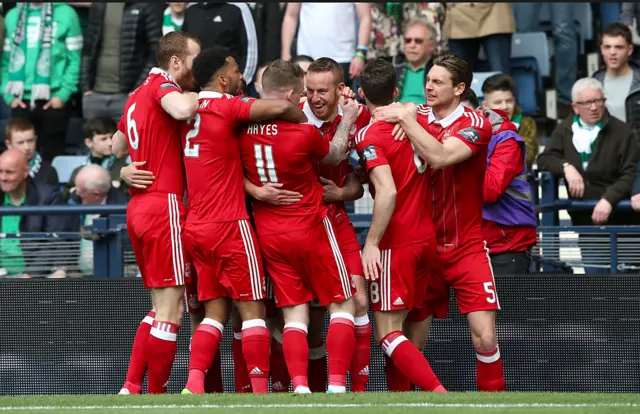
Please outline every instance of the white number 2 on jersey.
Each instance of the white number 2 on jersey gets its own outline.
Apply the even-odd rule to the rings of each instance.
[[[137,150],[139,145],[139,135],[137,130],[137,126],[135,121],[133,118],[133,113],[136,107],[136,103],[133,103],[129,108],[127,112],[127,135],[130,145],[133,150]]]
[[[187,124],[189,124],[193,121],[195,121],[192,129],[187,133],[186,138],[184,153],[185,157],[195,158],[199,158],[199,148],[200,144],[195,144],[191,147],[191,140],[195,138],[199,133],[201,118],[200,114],[196,113],[195,116],[187,120]]]
[[[278,178],[276,172],[273,156],[272,146],[268,145],[254,144],[254,152],[256,160],[256,165],[258,174],[262,183],[278,183]],[[264,157],[262,156],[264,151]],[[266,165],[264,164],[266,159]]]

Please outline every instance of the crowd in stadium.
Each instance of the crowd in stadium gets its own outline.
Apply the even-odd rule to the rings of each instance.
[[[221,391],[219,345],[228,319],[233,319],[236,391],[262,393],[277,391],[346,393],[348,376],[353,392],[367,389],[371,332],[387,356],[386,374],[389,391],[446,391],[422,354],[433,317],[446,318],[450,289],[454,290],[459,310],[468,320],[476,358],[476,382],[479,391],[504,391],[506,387],[494,320],[500,305],[493,275],[529,273],[538,222],[528,176],[533,166],[564,179],[570,199],[598,201],[592,211],[570,211],[573,225],[640,224],[640,73],[633,42],[640,19],[640,7],[634,2],[595,6],[602,66],[590,76],[583,75],[571,3],[550,3],[558,112],[548,142],[541,143],[540,113],[520,108],[517,78],[511,76],[513,33],[538,31],[531,16],[540,15],[540,3],[125,3],[3,3],[0,117],[4,125],[6,149],[0,155],[0,184],[5,206],[128,204],[127,228],[145,287],[151,290],[152,308],[137,330],[122,394],[139,394],[148,373],[148,393],[166,393],[185,307],[191,316],[192,337],[186,394]],[[4,277],[69,277],[65,264],[52,261],[54,247],[42,243],[37,254],[24,255],[28,241],[8,238],[0,243],[0,264]],[[1,233],[76,233],[96,216],[15,216],[3,216]],[[361,248],[344,203],[362,199],[366,187],[374,199],[370,229]],[[74,255],[82,274],[92,274],[92,242],[83,239]],[[61,181],[59,156],[82,153],[82,161]],[[474,73],[491,72],[476,91],[472,88]],[[634,212],[614,211],[621,200],[631,200]],[[331,316],[326,339],[323,334],[325,311]]]

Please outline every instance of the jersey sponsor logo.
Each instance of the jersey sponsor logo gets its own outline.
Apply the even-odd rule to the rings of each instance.
[[[371,145],[364,148],[364,149],[361,153],[361,158],[362,158],[367,161],[372,161],[377,159],[377,156],[375,148]]]
[[[471,127],[469,127],[462,130],[458,131],[458,134],[463,137],[467,140],[473,143],[477,142],[480,136],[479,132],[475,129]]]

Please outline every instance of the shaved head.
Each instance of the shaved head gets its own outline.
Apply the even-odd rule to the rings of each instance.
[[[76,176],[75,181],[76,187],[81,188],[84,190],[91,192],[97,191],[105,194],[110,190],[111,184],[111,180],[108,171],[99,165],[92,164],[81,168]]]
[[[29,169],[27,157],[23,151],[16,149],[8,149],[0,155],[0,186],[3,192],[10,193],[21,187],[28,177],[29,175]]]

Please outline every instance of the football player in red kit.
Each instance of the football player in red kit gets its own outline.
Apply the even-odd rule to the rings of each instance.
[[[483,185],[488,147],[492,134],[492,128],[488,119],[461,104],[472,81],[472,72],[467,61],[448,53],[436,57],[427,78],[426,90],[427,106],[419,106],[417,111],[428,118],[428,126],[417,122],[407,104],[397,104],[378,109],[373,116],[379,119],[400,124],[418,153],[433,168],[432,185],[433,215],[437,232],[438,259],[444,271],[430,282],[424,307],[415,313],[412,340],[421,350],[424,345],[432,316],[446,317],[450,286],[454,289],[460,312],[467,316],[476,353],[476,378],[478,391],[505,391],[502,361],[497,343],[495,324],[496,311],[500,309],[493,275],[482,231]]]
[[[193,75],[202,90],[199,94],[199,109],[195,116],[188,120],[182,133],[185,165],[189,198],[188,211],[183,237],[186,249],[195,266],[198,277],[198,298],[205,305],[205,316],[192,337],[188,380],[183,394],[204,393],[205,372],[210,368],[222,338],[222,333],[229,314],[228,298],[232,299],[243,321],[242,332],[242,348],[254,393],[268,392],[270,334],[264,322],[264,276],[261,256],[245,205],[244,179],[236,133],[241,122],[266,120],[277,117],[296,122],[306,122],[306,118],[298,107],[285,100],[258,100],[244,96],[232,96],[240,93],[242,77],[237,63],[226,48],[214,47],[204,51],[194,60]]]
[[[145,82],[129,96],[113,142],[112,152],[119,158],[130,155],[133,162],[146,162],[145,168],[155,176],[153,183],[143,191],[133,187],[130,191],[132,197],[127,209],[127,227],[145,287],[151,290],[153,309],[143,320],[136,334],[126,381],[120,394],[139,394],[148,364],[148,393],[165,393],[176,352],[176,336],[182,320],[184,286],[187,278],[181,240],[181,233],[184,221],[182,198],[184,191],[183,165],[180,153],[180,122],[191,117],[197,109],[197,94],[182,92],[196,87],[191,71],[193,59],[200,51],[200,43],[196,37],[180,32],[164,35],[159,41],[156,50],[156,57],[159,67],[152,69]]]
[[[423,355],[402,333],[403,324],[410,310],[423,303],[431,268],[436,262],[435,230],[432,217],[430,195],[430,170],[427,165],[414,150],[410,142],[393,140],[394,125],[374,118],[374,122],[357,133],[356,147],[368,173],[374,203],[372,221],[362,253],[362,261],[365,277],[369,280],[370,300],[376,326],[376,338],[383,350],[403,374],[424,391],[446,392]],[[392,103],[398,94],[395,70],[390,62],[380,58],[368,63],[362,73],[360,94],[364,97],[370,110]]]
[[[251,124],[243,128],[240,143],[243,163],[247,177],[253,186],[261,186],[267,183],[283,183],[283,188],[300,193],[303,199],[289,206],[277,206],[257,201],[252,204],[258,236],[266,267],[274,283],[276,305],[282,309],[285,321],[283,336],[284,354],[295,393],[310,393],[307,375],[308,352],[307,339],[309,316],[309,304],[315,295],[320,305],[328,307],[331,317],[327,339],[330,393],[346,392],[346,379],[355,345],[354,304],[352,298],[351,279],[336,240],[327,206],[322,201],[323,189],[313,168],[314,160],[336,165],[342,161],[349,138],[348,132],[357,116],[357,104],[349,99],[344,105],[344,116],[331,143],[315,126],[276,121]],[[267,67],[262,78],[263,96],[298,102],[303,86],[304,72],[296,63],[277,60]]]

